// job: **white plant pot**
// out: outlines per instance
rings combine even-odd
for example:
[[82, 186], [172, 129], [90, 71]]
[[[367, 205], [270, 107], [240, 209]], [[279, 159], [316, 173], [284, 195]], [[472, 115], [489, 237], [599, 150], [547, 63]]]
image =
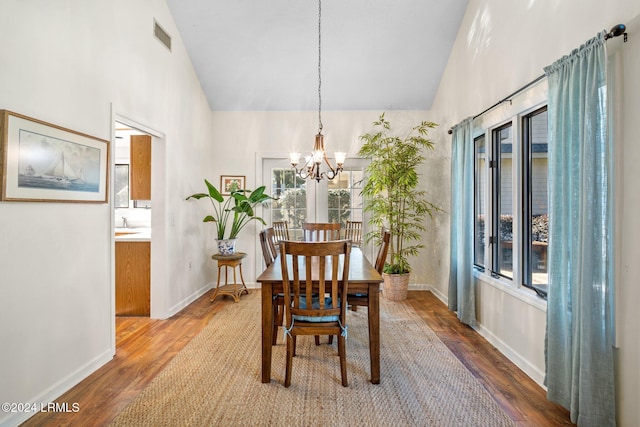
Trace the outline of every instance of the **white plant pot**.
[[222, 255], [233, 255], [235, 252], [235, 247], [237, 239], [233, 238], [235, 239], [227, 239], [217, 240], [218, 249], [218, 253]]

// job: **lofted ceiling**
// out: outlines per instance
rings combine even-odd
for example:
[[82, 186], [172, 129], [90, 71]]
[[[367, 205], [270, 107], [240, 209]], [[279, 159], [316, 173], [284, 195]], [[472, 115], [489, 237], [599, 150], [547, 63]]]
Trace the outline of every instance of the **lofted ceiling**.
[[[217, 111], [306, 111], [318, 109], [318, 0], [166, 0], [212, 110]], [[324, 0], [322, 4], [321, 67], [322, 110], [425, 110], [430, 108], [469, 0]]]

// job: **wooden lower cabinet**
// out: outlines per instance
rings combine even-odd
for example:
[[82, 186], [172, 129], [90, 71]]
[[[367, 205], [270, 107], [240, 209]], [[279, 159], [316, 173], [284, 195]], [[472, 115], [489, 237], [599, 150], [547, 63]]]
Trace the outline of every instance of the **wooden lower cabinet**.
[[116, 278], [116, 315], [123, 316], [150, 316], [150, 242], [116, 242], [115, 256]]

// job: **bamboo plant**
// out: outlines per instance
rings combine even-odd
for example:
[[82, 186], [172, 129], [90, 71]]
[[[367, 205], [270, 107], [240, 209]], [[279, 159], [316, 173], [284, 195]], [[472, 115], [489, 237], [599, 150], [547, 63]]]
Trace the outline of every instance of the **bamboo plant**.
[[377, 226], [377, 230], [368, 233], [365, 239], [378, 241], [381, 237], [380, 227], [385, 227], [391, 232], [391, 240], [389, 250], [389, 262], [385, 264], [384, 272], [390, 274], [410, 273], [409, 257], [416, 256], [424, 246], [420, 241], [425, 227], [423, 223], [425, 216], [430, 216], [439, 208], [426, 199], [426, 192], [418, 189], [419, 179], [418, 168], [425, 160], [424, 151], [433, 149], [433, 142], [427, 138], [429, 130], [437, 126], [434, 122], [422, 121], [419, 125], [412, 128], [408, 135], [401, 137], [393, 135], [391, 125], [383, 112], [373, 124], [373, 132], [359, 136], [363, 144], [359, 151], [360, 156], [371, 159], [371, 163], [366, 167], [367, 179], [361, 194], [368, 200], [364, 210], [371, 214], [370, 224]]

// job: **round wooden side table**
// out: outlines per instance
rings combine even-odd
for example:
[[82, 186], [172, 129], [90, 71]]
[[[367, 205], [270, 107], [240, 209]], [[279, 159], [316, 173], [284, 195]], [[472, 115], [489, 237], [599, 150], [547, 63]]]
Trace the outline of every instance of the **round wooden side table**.
[[[246, 253], [238, 252], [231, 255], [223, 255], [219, 253], [212, 255], [212, 259], [217, 260], [218, 270], [218, 275], [216, 288], [213, 293], [209, 302], [213, 302], [218, 295], [227, 295], [232, 296], [235, 302], [239, 302], [239, 297], [244, 293], [249, 293], [244, 281], [242, 273], [242, 261], [247, 255]], [[220, 286], [221, 273], [222, 267], [225, 267], [225, 284]], [[228, 283], [228, 269], [232, 267], [233, 273], [233, 283]], [[239, 270], [240, 274], [241, 283], [238, 283], [236, 276], [236, 266]]]

